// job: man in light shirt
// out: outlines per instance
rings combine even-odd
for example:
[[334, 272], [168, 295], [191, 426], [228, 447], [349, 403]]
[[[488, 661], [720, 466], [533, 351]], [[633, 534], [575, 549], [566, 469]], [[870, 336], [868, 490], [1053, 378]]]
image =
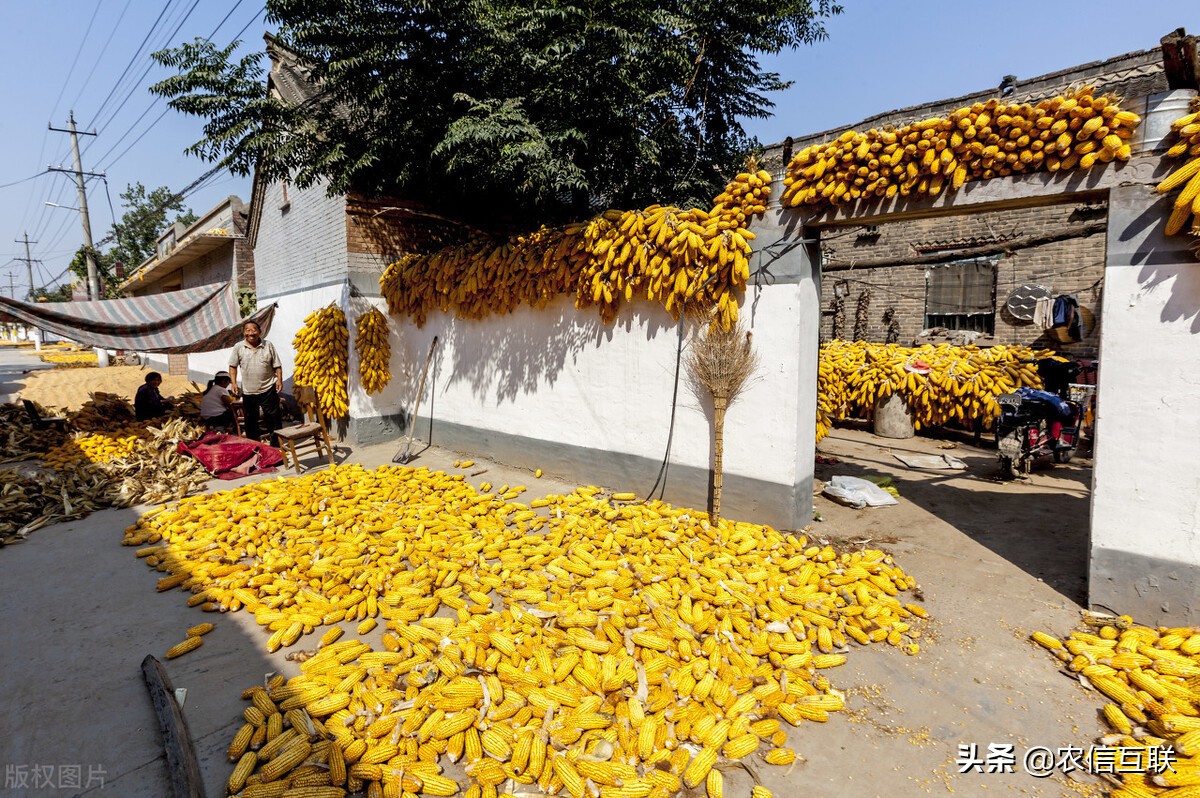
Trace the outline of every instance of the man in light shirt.
[[280, 405], [279, 394], [283, 387], [281, 362], [273, 344], [263, 339], [258, 323], [248, 322], [243, 325], [243, 340], [234, 346], [229, 360], [229, 371], [231, 379], [231, 393], [236, 396], [240, 393], [243, 399], [245, 436], [252, 440], [259, 440], [261, 433], [259, 414], [260, 408], [263, 417], [262, 421], [275, 444], [274, 434], [280, 427]]

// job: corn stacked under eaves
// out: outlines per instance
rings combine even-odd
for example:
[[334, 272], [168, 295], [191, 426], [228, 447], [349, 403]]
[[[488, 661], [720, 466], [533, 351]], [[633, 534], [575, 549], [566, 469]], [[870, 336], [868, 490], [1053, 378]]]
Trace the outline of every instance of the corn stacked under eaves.
[[293, 341], [295, 351], [294, 382], [298, 385], [312, 386], [316, 392], [322, 412], [329, 418], [341, 418], [348, 414], [348, 329], [344, 312], [334, 304], [309, 313]]
[[[595, 486], [518, 505], [519, 486], [480, 495], [459, 475], [390, 466], [368, 470], [356, 465], [180, 501], [128, 528], [125, 543], [193, 594], [189, 603], [213, 610], [246, 608], [272, 633], [267, 649], [290, 645], [325, 625], [379, 618], [387, 625], [380, 649], [327, 632], [316, 655], [301, 664], [301, 675], [272, 685], [234, 739], [239, 768], [232, 793], [287, 779], [379, 795], [454, 795], [460, 787], [442, 772], [443, 757], [465, 763], [469, 797], [493, 796], [507, 779], [580, 798], [589, 780], [603, 796], [665, 796], [706, 783], [720, 759], [760, 755], [767, 764], [793, 761], [781, 725], [826, 720], [845, 703], [823, 672], [844, 662], [849, 646], [886, 642], [915, 655], [923, 609], [900, 598], [916, 584], [881, 550], [840, 553], [764, 526], [722, 520], [716, 527], [695, 511], [608, 498]], [[288, 727], [302, 730], [277, 747], [308, 746], [305, 755], [273, 767], [279, 750], [262, 753]]]
[[[1042, 632], [1033, 632], [1032, 639], [1058, 657], [1082, 682], [1110, 699], [1100, 713], [1113, 732], [1100, 738], [1100, 745], [1122, 749], [1122, 764], [1128, 766], [1136, 754], [1138, 767], [1117, 771], [1124, 784], [1111, 793], [1112, 798], [1145, 798], [1159, 794], [1165, 798], [1188, 798], [1200, 791], [1193, 785], [1200, 785], [1200, 629], [1191, 627], [1153, 628], [1134, 624], [1129, 616], [1106, 618], [1088, 616], [1089, 631], [1072, 632], [1064, 641]], [[1171, 746], [1176, 754], [1170, 768], [1155, 774], [1149, 749]]]
[[1161, 193], [1168, 193], [1177, 189], [1182, 189], [1175, 200], [1165, 230], [1166, 234], [1173, 235], [1183, 230], [1186, 223], [1191, 218], [1190, 233], [1200, 236], [1200, 100], [1193, 100], [1190, 112], [1172, 123], [1172, 132], [1176, 139], [1168, 151], [1168, 156], [1187, 159], [1184, 164], [1176, 169], [1158, 185], [1156, 190]]
[[387, 320], [384, 314], [375, 307], [357, 317], [355, 346], [359, 359], [359, 372], [364, 390], [369, 394], [380, 393], [390, 381], [390, 366], [391, 350]]
[[957, 189], [967, 182], [1026, 172], [1086, 169], [1097, 163], [1128, 160], [1131, 154], [1128, 142], [1141, 118], [1137, 114], [1121, 110], [1115, 97], [1095, 96], [1093, 87], [1087, 86], [1035, 104], [1006, 102], [995, 98], [953, 111], [945, 117], [935, 117], [900, 127], [845, 132], [830, 142], [811, 146], [797, 153], [788, 166], [783, 199], [784, 206], [843, 204], [863, 199], [903, 196], [936, 196], [946, 189]]
[[[1050, 356], [1051, 352], [1011, 346], [977, 347], [959, 347], [943, 344], [916, 347], [836, 340], [821, 345], [818, 366], [818, 400], [817, 441], [821, 440], [836, 419], [867, 415], [873, 412], [876, 402], [897, 393], [903, 395], [912, 410], [916, 429], [953, 424], [970, 428], [978, 423], [989, 429], [1000, 413], [995, 397], [1022, 387], [1041, 387], [1041, 381], [1035, 365], [1021, 361]], [[917, 372], [926, 369], [928, 374]]]
[[748, 279], [752, 234], [745, 226], [764, 212], [772, 178], [766, 170], [738, 174], [717, 198], [711, 211], [655, 205], [636, 211], [607, 210], [588, 221], [554, 229], [546, 228], [498, 242], [485, 236], [427, 255], [407, 255], [388, 266], [379, 282], [391, 313], [409, 316], [422, 325], [430, 311], [439, 310], [470, 319], [511, 312], [519, 305], [542, 307], [558, 294], [575, 294], [578, 309], [596, 305], [606, 323], [615, 319], [622, 302], [642, 298], [661, 303], [676, 316], [686, 302], [715, 309], [717, 324], [731, 325], [737, 318], [739, 296]]

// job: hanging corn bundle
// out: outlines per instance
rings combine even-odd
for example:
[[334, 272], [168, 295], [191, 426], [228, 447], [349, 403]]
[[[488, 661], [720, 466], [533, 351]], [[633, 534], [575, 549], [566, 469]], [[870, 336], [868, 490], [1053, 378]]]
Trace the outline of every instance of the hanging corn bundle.
[[308, 314], [303, 327], [296, 334], [293, 343], [296, 352], [294, 381], [298, 385], [312, 386], [316, 392], [322, 412], [330, 418], [342, 418], [348, 414], [348, 332], [345, 314], [338, 306], [331, 305]]
[[1182, 187], [1174, 202], [1172, 211], [1167, 222], [1165, 231], [1168, 236], [1180, 233], [1191, 216], [1190, 230], [1193, 235], [1200, 235], [1200, 100], [1193, 100], [1191, 112], [1172, 123], [1172, 131], [1177, 140], [1168, 151], [1168, 156], [1188, 159], [1184, 164], [1176, 169], [1156, 187], [1157, 192], [1165, 194]]
[[357, 332], [355, 342], [355, 347], [359, 357], [359, 372], [364, 390], [369, 394], [381, 393], [390, 380], [390, 367], [391, 349], [387, 321], [385, 315], [379, 309], [373, 308], [358, 317], [356, 324]]

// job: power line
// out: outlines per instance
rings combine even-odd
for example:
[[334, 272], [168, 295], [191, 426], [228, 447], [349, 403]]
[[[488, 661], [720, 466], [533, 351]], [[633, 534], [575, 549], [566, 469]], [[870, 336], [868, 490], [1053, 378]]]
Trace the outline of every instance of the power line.
[[47, 173], [45, 170], [25, 178], [4, 184], [0, 184], [0, 189], [18, 185], [30, 181]]
[[59, 104], [72, 77], [87, 40], [91, 32], [97, 16], [100, 9], [103, 4], [104, 0], [98, 0], [84, 33], [83, 39], [75, 51], [75, 55], [59, 93], [54, 102], [52, 110], [52, 116], [57, 114]]
[[72, 100], [71, 107], [77, 106], [91, 80], [95, 75], [97, 69], [125, 15], [132, 1], [133, 0], [126, 0], [126, 1], [115, 23], [90, 70], [88, 71], [87, 76], [76, 97]]
[[[120, 146], [125, 139], [147, 115], [153, 109], [161, 102], [163, 98], [159, 97], [153, 100], [137, 118], [96, 162], [103, 164], [102, 168], [109, 168], [124, 156], [132, 146], [142, 139], [166, 114], [169, 107], [163, 110], [138, 137], [135, 141], [112, 160], [106, 161], [109, 155]], [[237, 0], [227, 13], [207, 37], [210, 41], [244, 0]], [[261, 9], [234, 38], [235, 42], [241, 35], [265, 9]], [[143, 78], [150, 72], [149, 66], [143, 73]], [[132, 92], [126, 99], [132, 96]]]
[[159, 24], [169, 7], [173, 4], [175, 0], [167, 0], [155, 21], [141, 42], [135, 50], [133, 55], [118, 78], [112, 89], [99, 106], [93, 119], [93, 123], [98, 118], [109, 101], [116, 92], [121, 83], [136, 62], [142, 50]]

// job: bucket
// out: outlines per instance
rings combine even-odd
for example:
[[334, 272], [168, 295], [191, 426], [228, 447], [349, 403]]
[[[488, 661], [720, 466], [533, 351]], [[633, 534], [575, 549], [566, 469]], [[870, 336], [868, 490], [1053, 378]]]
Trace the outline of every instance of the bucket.
[[1171, 146], [1171, 124], [1189, 112], [1191, 100], [1197, 96], [1197, 91], [1189, 89], [1182, 89], [1149, 95], [1137, 108], [1130, 108], [1143, 117], [1135, 135], [1132, 148], [1135, 153], [1151, 153], [1163, 151]]

